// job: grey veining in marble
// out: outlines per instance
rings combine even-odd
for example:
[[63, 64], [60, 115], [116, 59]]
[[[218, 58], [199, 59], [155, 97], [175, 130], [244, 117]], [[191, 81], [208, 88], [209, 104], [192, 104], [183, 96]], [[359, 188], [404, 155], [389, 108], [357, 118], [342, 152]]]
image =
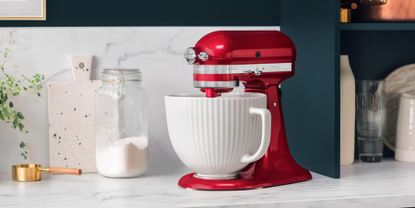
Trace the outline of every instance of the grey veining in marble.
[[117, 207], [121, 208], [129, 207], [231, 207], [246, 208], [250, 207], [279, 208], [308, 207], [312, 208], [331, 207], [349, 208], [358, 207], [415, 207], [415, 164], [387, 161], [379, 164], [358, 164], [343, 168], [343, 179], [332, 179], [313, 173], [313, 180], [306, 182], [269, 188], [244, 191], [199, 191], [182, 189], [176, 185], [178, 178], [187, 171], [182, 169], [174, 171], [164, 170], [153, 171], [141, 178], [127, 179], [115, 179], [105, 178], [95, 174], [91, 174], [80, 176], [49, 176], [43, 182], [27, 183], [21, 183], [11, 182], [7, 176], [0, 177], [0, 207], [11, 207], [16, 208], [25, 207], [29, 204], [33, 207]]

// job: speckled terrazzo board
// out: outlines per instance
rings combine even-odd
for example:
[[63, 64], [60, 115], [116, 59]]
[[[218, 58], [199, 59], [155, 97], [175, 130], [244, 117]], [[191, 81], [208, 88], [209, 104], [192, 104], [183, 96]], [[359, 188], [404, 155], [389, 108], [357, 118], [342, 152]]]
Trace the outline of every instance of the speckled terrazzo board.
[[48, 84], [49, 143], [50, 145], [50, 166], [81, 168], [85, 172], [96, 172], [95, 161], [95, 91], [101, 86], [101, 81], [96, 80], [94, 81], [73, 81], [53, 82]]

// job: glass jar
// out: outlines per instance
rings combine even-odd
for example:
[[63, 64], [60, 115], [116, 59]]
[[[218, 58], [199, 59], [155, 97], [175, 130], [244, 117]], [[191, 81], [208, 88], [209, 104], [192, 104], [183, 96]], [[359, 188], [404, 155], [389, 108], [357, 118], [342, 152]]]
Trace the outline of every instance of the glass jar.
[[103, 85], [97, 90], [96, 99], [96, 159], [97, 169], [100, 174], [107, 177], [134, 177], [143, 173], [147, 170], [148, 162], [148, 128], [147, 109], [146, 105], [147, 101], [147, 96], [145, 90], [140, 86], [141, 80], [141, 73], [139, 69], [105, 69], [102, 74]]

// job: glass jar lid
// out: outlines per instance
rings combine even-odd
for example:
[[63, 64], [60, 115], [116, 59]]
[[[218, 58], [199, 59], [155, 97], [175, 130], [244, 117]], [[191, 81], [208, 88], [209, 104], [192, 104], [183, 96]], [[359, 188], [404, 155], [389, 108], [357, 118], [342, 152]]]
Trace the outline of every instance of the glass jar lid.
[[136, 68], [130, 68], [128, 69], [104, 69], [104, 70], [101, 75], [102, 80], [107, 81], [113, 80], [130, 81], [141, 81], [142, 79], [141, 73], [140, 69]]

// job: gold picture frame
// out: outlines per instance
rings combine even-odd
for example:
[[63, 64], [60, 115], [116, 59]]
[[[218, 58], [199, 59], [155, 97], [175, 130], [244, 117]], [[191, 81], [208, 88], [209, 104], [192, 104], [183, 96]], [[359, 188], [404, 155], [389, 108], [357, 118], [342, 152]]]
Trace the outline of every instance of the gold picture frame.
[[[23, 16], [25, 15], [19, 16], [18, 14], [14, 15], [8, 15], [10, 16], [4, 15], [3, 17], [0, 13], [0, 20], [41, 20], [46, 20], [46, 0], [39, 0], [41, 11], [39, 15], [37, 16]], [[20, 0], [19, 3], [22, 3]]]

